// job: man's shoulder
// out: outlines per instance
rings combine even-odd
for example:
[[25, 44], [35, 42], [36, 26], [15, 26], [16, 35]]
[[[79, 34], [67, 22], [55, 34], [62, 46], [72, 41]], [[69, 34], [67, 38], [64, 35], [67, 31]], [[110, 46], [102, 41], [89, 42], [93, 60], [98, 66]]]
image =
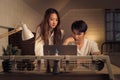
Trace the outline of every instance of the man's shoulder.
[[95, 41], [91, 39], [85, 38], [85, 42], [93, 43], [97, 43]]

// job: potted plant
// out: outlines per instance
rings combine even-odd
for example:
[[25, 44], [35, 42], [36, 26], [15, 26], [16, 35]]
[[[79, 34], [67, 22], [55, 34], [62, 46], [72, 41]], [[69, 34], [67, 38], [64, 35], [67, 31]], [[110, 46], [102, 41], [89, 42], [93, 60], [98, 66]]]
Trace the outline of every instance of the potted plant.
[[13, 47], [11, 43], [10, 45], [6, 46], [8, 47], [6, 48], [3, 47], [3, 56], [8, 56], [8, 58], [3, 60], [2, 64], [3, 70], [3, 72], [10, 72], [12, 67], [12, 64], [11, 66], [12, 62], [10, 59], [10, 56], [13, 55], [20, 55], [21, 51], [20, 48], [19, 50], [17, 46]]

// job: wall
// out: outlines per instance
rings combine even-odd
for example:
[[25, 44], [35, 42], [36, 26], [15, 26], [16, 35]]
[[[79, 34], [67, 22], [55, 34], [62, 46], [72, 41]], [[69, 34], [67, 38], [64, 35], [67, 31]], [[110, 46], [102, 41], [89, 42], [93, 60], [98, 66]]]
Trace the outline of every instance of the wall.
[[5, 26], [14, 27], [15, 25], [20, 23], [21, 22], [26, 23], [33, 32], [35, 29], [34, 27], [41, 21], [39, 21], [41, 17], [41, 16], [33, 9], [26, 4], [21, 0], [0, 0], [0, 25]]

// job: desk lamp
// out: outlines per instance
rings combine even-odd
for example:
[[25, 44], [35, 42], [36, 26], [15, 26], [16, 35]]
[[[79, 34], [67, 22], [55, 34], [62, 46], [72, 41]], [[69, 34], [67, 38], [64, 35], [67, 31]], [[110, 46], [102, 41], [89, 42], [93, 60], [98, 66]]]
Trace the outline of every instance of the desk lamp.
[[33, 33], [30, 31], [26, 25], [27, 24], [22, 24], [22, 26], [20, 27], [18, 27], [11, 31], [4, 33], [0, 35], [0, 39], [6, 37], [15, 33], [17, 33], [17, 32], [22, 30], [22, 40], [26, 40], [30, 39], [34, 37]]

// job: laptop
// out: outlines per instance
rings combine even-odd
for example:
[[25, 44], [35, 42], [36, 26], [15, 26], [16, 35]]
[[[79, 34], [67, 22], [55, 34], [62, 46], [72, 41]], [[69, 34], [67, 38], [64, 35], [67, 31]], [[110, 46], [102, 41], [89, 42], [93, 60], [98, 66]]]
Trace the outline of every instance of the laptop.
[[77, 55], [77, 46], [75, 45], [44, 45], [43, 47], [44, 55], [56, 55], [54, 54], [58, 53], [58, 55]]

